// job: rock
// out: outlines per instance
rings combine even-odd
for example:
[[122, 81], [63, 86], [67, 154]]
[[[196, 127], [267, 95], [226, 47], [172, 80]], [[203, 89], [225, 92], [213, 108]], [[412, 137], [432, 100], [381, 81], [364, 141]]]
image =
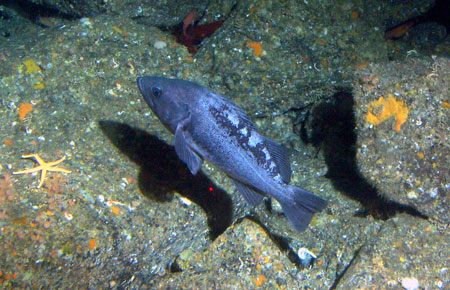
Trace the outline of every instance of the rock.
[[[336, 289], [385, 289], [391, 287], [399, 290], [401, 285], [406, 289], [417, 289], [412, 286], [420, 284], [420, 289], [447, 289], [450, 285], [450, 271], [447, 263], [442, 262], [450, 256], [448, 245], [450, 241], [450, 237], [447, 231], [434, 225], [430, 225], [427, 221], [420, 218], [412, 218], [404, 214], [401, 214], [384, 225], [379, 233], [361, 249], [357, 256], [345, 273]], [[412, 277], [415, 279], [405, 280]]]
[[152, 286], [161, 289], [167, 289], [176, 285], [180, 287], [189, 281], [188, 289], [203, 289], [207, 288], [218, 289], [231, 289], [235, 288], [244, 289], [277, 289], [277, 287], [285, 287], [289, 289], [298, 289], [303, 283], [295, 278], [296, 267], [287, 258], [273, 243], [270, 237], [259, 225], [245, 218], [242, 222], [229, 228], [210, 245], [206, 251], [193, 253], [188, 250], [189, 254], [182, 253], [177, 260], [178, 272], [163, 278]]
[[41, 7], [41, 9], [45, 9], [57, 11], [68, 16], [83, 17], [95, 16], [106, 11], [105, 1], [101, 0], [93, 0], [95, 1], [85, 0], [70, 1], [60, 0], [27, 0], [37, 5], [36, 7]]
[[[355, 66], [370, 73], [379, 61], [391, 69], [414, 79], [411, 68], [418, 69], [419, 81], [430, 82], [429, 103], [435, 107], [433, 97], [441, 98], [449, 87], [439, 87], [447, 77], [445, 60], [438, 57], [436, 64], [408, 57], [410, 63], [386, 65], [388, 51], [393, 50], [382, 38], [383, 19], [380, 14], [390, 10], [385, 1], [372, 1], [363, 6], [346, 1], [342, 4], [320, 1], [213, 1], [205, 8], [204, 2], [136, 1], [110, 0], [94, 11], [107, 13], [79, 19], [67, 18], [55, 27], [44, 28], [1, 6], [0, 77], [1, 106], [0, 179], [0, 205], [2, 284], [4, 288], [146, 289], [153, 285], [169, 285], [173, 289], [187, 288], [191, 279], [195, 288], [254, 288], [329, 289], [351, 281], [352, 266], [372, 253], [373, 245], [384, 255], [389, 249], [382, 239], [398, 242], [396, 228], [414, 237], [413, 248], [395, 245], [412, 258], [401, 261], [387, 259], [390, 263], [404, 268], [386, 267], [397, 284], [404, 278], [415, 277], [422, 288], [426, 286], [414, 260], [435, 261], [433, 283], [441, 289], [448, 285], [448, 269], [442, 266], [449, 256], [443, 244], [448, 239], [437, 233], [430, 222], [407, 215], [395, 219], [395, 211], [381, 218], [368, 209], [373, 203], [386, 212], [381, 186], [370, 179], [371, 169], [369, 162], [360, 162], [362, 170], [356, 164], [356, 133], [376, 143], [369, 154], [378, 154], [377, 134], [386, 131], [395, 136], [412, 127], [410, 117], [416, 114], [411, 104], [416, 102], [412, 95], [397, 96], [394, 90], [364, 95], [360, 87], [376, 82], [354, 77]], [[150, 74], [192, 80], [228, 96], [242, 106], [264, 134], [291, 148], [292, 183], [327, 199], [330, 206], [314, 218], [305, 233], [295, 233], [275, 203], [266, 202], [255, 208], [248, 207], [227, 176], [206, 162], [197, 176], [193, 177], [172, 148], [173, 136], [165, 129], [139, 96], [136, 77]], [[164, 29], [179, 22], [192, 10], [205, 11], [205, 21], [225, 20], [224, 25], [206, 40], [194, 57]], [[25, 152], [37, 152], [48, 160], [65, 153], [71, 174], [64, 177], [49, 171], [45, 185], [36, 191], [36, 176], [10, 176], [11, 172], [25, 165], [19, 157]], [[369, 103], [389, 98], [389, 93], [408, 108], [408, 118], [395, 131], [395, 119], [387, 119], [373, 127], [368, 126], [365, 116]], [[301, 140], [302, 122], [310, 113], [311, 125], [322, 119], [315, 138]], [[17, 113], [22, 103], [33, 103], [33, 111], [22, 121]], [[297, 256], [299, 248], [306, 248], [318, 258], [307, 261]], [[422, 200], [421, 192], [412, 188], [404, 194], [408, 200]], [[424, 159], [433, 156], [437, 143], [422, 154]], [[79, 15], [83, 12], [80, 1], [70, 1]], [[168, 45], [161, 49], [153, 47], [158, 40]], [[386, 288], [386, 282], [380, 278], [377, 289]], [[442, 121], [448, 121], [447, 113], [439, 115]], [[421, 115], [422, 122], [435, 119]], [[432, 258], [417, 258], [423, 252]], [[415, 240], [423, 240], [430, 251]], [[380, 108], [372, 105], [375, 116]], [[357, 94], [353, 100], [352, 85]], [[442, 164], [449, 163], [443, 156]], [[432, 247], [435, 242], [441, 250]]]
[[422, 214], [443, 223], [450, 223], [450, 173], [449, 169], [450, 159], [450, 106], [448, 97], [450, 84], [450, 62], [448, 58], [438, 57], [434, 60], [422, 57], [384, 64], [374, 64], [358, 71], [357, 77], [360, 85], [354, 88], [357, 141], [357, 161], [360, 172], [385, 198], [415, 208]]

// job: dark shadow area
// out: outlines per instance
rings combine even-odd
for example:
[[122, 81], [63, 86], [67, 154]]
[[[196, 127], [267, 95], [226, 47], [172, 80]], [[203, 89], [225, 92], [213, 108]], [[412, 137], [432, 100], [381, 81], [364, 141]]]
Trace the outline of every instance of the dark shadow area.
[[175, 191], [191, 201], [199, 205], [205, 212], [208, 218], [208, 224], [210, 228], [210, 236], [213, 240], [222, 233], [230, 226], [232, 218], [232, 201], [230, 196], [224, 191], [217, 187], [200, 171], [197, 175], [193, 176], [190, 172], [187, 167], [178, 157], [173, 147], [167, 144], [158, 138], [149, 134], [142, 130], [134, 128], [126, 124], [110, 121], [100, 120], [99, 125], [103, 132], [120, 151], [127, 155], [130, 159], [141, 167], [138, 179], [139, 188], [146, 197], [157, 202], [164, 202], [169, 201], [172, 197], [171, 192]]
[[[385, 40], [391, 40], [401, 42], [405, 47], [409, 47], [409, 50], [420, 51], [420, 53], [425, 54], [430, 56], [440, 52], [434, 48], [445, 42], [450, 31], [450, 0], [437, 0], [433, 2], [417, 2], [411, 1], [411, 11], [421, 11], [422, 13], [414, 17], [407, 19], [400, 23], [387, 20], [389, 22], [386, 26], [386, 30], [384, 36]], [[398, 9], [398, 3], [393, 2], [391, 9]], [[388, 56], [391, 61], [397, 56], [395, 54]], [[444, 51], [442, 56], [448, 56]]]
[[413, 27], [423, 23], [432, 22], [441, 25], [445, 28], [447, 35], [450, 31], [450, 1], [446, 0], [436, 0], [432, 6], [428, 10], [417, 16], [406, 20], [403, 22], [394, 26], [386, 31], [384, 37], [386, 39], [398, 39], [402, 37]]
[[0, 0], [0, 5], [4, 5], [4, 6], [12, 9], [22, 16], [29, 19], [39, 25], [46, 27], [45, 22], [40, 21], [40, 17], [52, 17], [65, 19], [72, 20], [76, 19], [77, 17], [63, 13], [59, 10], [48, 7], [44, 5], [40, 5], [24, 0]]
[[361, 175], [357, 167], [356, 154], [356, 138], [354, 112], [353, 113], [354, 102], [352, 94], [345, 90], [341, 90], [320, 104], [299, 108], [294, 108], [289, 111], [295, 111], [298, 117], [294, 122], [294, 130], [306, 144], [311, 144], [319, 150], [323, 152], [328, 169], [326, 176], [332, 181], [335, 188], [341, 191], [353, 199], [358, 201], [365, 207], [365, 211], [355, 214], [358, 216], [364, 216], [371, 215], [375, 218], [385, 220], [400, 212], [404, 212], [416, 216], [425, 217], [412, 207], [384, 199]]
[[364, 245], [363, 245], [360, 247], [355, 251], [354, 252], [353, 256], [349, 263], [347, 264], [343, 270], [338, 273], [336, 273], [336, 277], [335, 280], [329, 290], [333, 290], [337, 288], [342, 279], [350, 268], [354, 263], [359, 255]]

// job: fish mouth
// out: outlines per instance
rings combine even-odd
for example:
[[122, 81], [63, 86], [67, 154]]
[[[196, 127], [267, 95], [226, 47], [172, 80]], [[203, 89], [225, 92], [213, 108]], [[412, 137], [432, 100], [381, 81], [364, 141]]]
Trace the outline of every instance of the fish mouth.
[[137, 80], [137, 84], [141, 94], [146, 102], [151, 108], [153, 105], [153, 103], [151, 98], [146, 91], [145, 86], [145, 77], [138, 77]]
[[137, 84], [139, 89], [142, 94], [144, 93], [142, 81], [143, 81], [143, 78], [142, 77], [138, 77], [137, 80]]

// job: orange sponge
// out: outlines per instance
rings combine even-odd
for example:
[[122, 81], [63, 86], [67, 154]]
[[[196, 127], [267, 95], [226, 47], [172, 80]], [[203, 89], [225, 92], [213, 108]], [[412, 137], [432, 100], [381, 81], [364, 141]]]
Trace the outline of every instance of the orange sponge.
[[405, 103], [399, 100], [396, 100], [392, 95], [388, 95], [388, 96], [385, 100], [382, 96], [379, 99], [368, 104], [368, 112], [366, 118], [369, 123], [373, 125], [377, 125], [394, 116], [395, 118], [395, 130], [399, 131], [403, 123], [406, 122], [409, 111]]
[[19, 108], [19, 117], [22, 122], [25, 120], [26, 115], [32, 111], [33, 107], [34, 106], [30, 103], [22, 103]]

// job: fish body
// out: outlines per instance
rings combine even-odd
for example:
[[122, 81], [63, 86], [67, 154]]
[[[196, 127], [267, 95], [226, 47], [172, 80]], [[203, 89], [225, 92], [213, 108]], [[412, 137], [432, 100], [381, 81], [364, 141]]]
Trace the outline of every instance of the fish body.
[[137, 78], [138, 86], [146, 102], [161, 121], [174, 135], [174, 144], [176, 153], [194, 175], [200, 170], [203, 159], [207, 160], [223, 171], [232, 179], [238, 190], [251, 205], [258, 205], [267, 196], [273, 197], [279, 201], [286, 216], [297, 232], [301, 232], [306, 229], [314, 213], [321, 211], [326, 205], [326, 201], [321, 198], [294, 186], [289, 185], [291, 174], [289, 159], [284, 147], [261, 135], [243, 110], [224, 96], [190, 81], [149, 76]]

